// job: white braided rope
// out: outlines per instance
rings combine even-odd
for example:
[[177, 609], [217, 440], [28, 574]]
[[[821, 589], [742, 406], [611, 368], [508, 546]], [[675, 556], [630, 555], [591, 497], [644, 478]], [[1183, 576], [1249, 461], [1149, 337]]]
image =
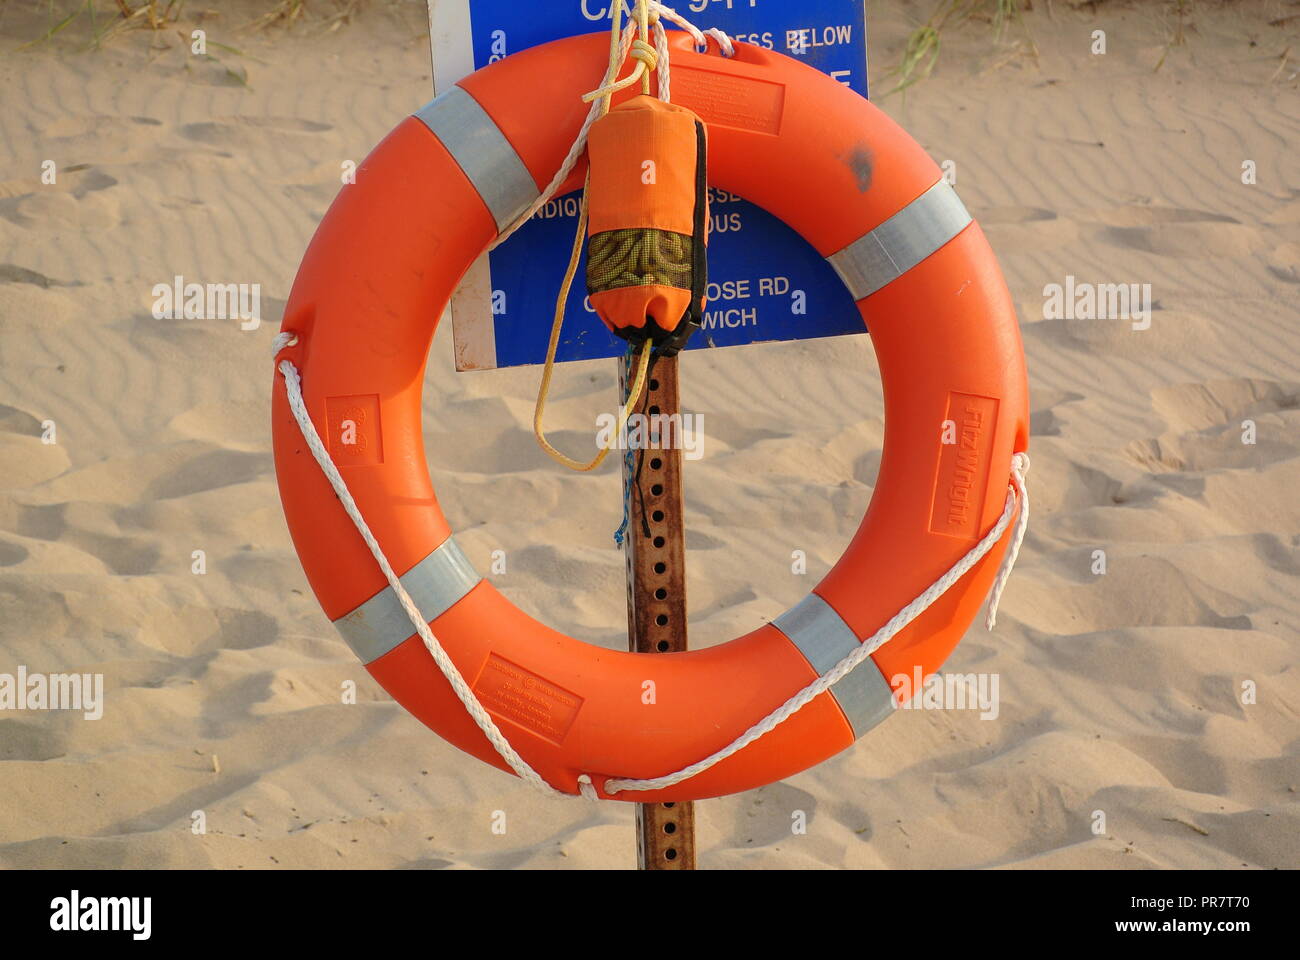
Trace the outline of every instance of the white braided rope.
[[992, 529], [964, 556], [919, 596], [901, 610], [874, 634], [828, 671], [725, 747], [706, 758], [672, 774], [649, 779], [607, 779], [602, 788], [606, 795], [627, 791], [649, 791], [665, 789], [699, 774], [736, 753], [776, 728], [818, 696], [824, 693], [920, 615], [965, 574], [1000, 540], [1016, 512], [1017, 497], [1021, 502], [1020, 518], [990, 597], [989, 624], [995, 617], [996, 608], [1025, 531], [1029, 507], [1024, 475], [1029, 468], [1029, 457], [1024, 452], [1013, 455], [1012, 478], [1003, 513]]
[[[608, 778], [602, 788], [607, 796], [623, 791], [647, 791], [663, 789], [698, 775], [767, 734], [835, 684], [921, 614], [989, 552], [1005, 532], [1013, 516], [1017, 516], [1012, 538], [990, 594], [986, 624], [991, 630], [1002, 593], [1018, 554], [1027, 526], [1030, 505], [1024, 478], [1029, 468], [1028, 454], [1018, 453], [1013, 456], [1011, 481], [1003, 513], [995, 525], [965, 556], [854, 651], [727, 746], [704, 759], [672, 774], [645, 780]], [[380, 568], [423, 643], [466, 710], [510, 768], [524, 781], [547, 794], [569, 796], [551, 786], [521, 758], [493, 721], [431, 631], [429, 625], [394, 572], [318, 434], [303, 401], [300, 376], [294, 364], [286, 358], [277, 367], [284, 378], [291, 411], [310, 450]], [[578, 779], [579, 792], [587, 801], [599, 799], [591, 777], [584, 773]], [[272, 356], [297, 343], [296, 334], [286, 330], [275, 337]]]
[[656, 74], [658, 96], [660, 100], [666, 103], [671, 103], [670, 74], [670, 49], [668, 43], [667, 33], [660, 20], [656, 20], [653, 26], [655, 41], [657, 61], [659, 65]]
[[[503, 759], [522, 780], [543, 791], [558, 796], [568, 796], [550, 785], [520, 757], [478, 700], [449, 656], [433, 634], [427, 622], [393, 570], [324, 445], [306, 409], [302, 394], [300, 375], [293, 363], [286, 359], [279, 362], [278, 369], [284, 378], [290, 408], [308, 446], [352, 522], [362, 537], [427, 650], [473, 720]], [[297, 341], [293, 333], [282, 333], [275, 339], [275, 353]]]
[[718, 44], [724, 57], [732, 57], [735, 53], [734, 43], [730, 36], [718, 28], [709, 28], [703, 32], [708, 36], [713, 37]]
[[[674, 23], [691, 36], [697, 48], [706, 48], [708, 37], [713, 37], [725, 57], [732, 57], [735, 52], [733, 39], [719, 28], [700, 29], [673, 8], [652, 0], [649, 5], [651, 14]], [[629, 9], [625, 0], [623, 9]]]
[[[602, 106], [601, 101], [595, 101], [592, 105], [582, 126], [567, 155], [552, 180], [533, 203], [490, 244], [488, 250], [495, 250], [521, 228], [554, 197], [559, 188], [569, 177], [586, 148], [590, 129], [601, 116]], [[637, 28], [633, 24], [624, 28], [621, 39], [620, 52], [617, 64], [608, 68], [602, 79], [600, 86], [605, 86], [613, 82], [627, 57]]]
[[1002, 595], [1018, 557], [1026, 533], [1029, 520], [1030, 506], [1025, 477], [1030, 467], [1030, 460], [1027, 453], [1021, 452], [1013, 456], [1012, 465], [1012, 480], [1015, 492], [1019, 494], [1021, 503], [1009, 545], [989, 595], [985, 623], [986, 629], [991, 631], [995, 626], [997, 613]]

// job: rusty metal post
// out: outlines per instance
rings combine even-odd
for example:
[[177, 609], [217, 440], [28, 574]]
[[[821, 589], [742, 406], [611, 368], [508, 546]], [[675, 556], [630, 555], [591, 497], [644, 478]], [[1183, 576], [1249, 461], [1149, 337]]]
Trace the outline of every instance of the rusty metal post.
[[[680, 443], [669, 449], [653, 448], [634, 452], [630, 466], [624, 464], [624, 491], [629, 500], [629, 520], [625, 550], [627, 562], [627, 600], [630, 650], [650, 654], [687, 650], [684, 529]], [[690, 870], [696, 867], [693, 802], [637, 804], [638, 868], [646, 870]], [[679, 413], [678, 357], [656, 360], [639, 413], [670, 415]], [[626, 360], [620, 362], [620, 385], [625, 397], [630, 369]]]

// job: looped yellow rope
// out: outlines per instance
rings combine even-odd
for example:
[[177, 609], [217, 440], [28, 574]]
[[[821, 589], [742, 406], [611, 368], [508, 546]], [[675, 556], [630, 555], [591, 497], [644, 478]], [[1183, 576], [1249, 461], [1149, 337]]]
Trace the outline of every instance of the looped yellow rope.
[[[543, 423], [545, 407], [554, 371], [555, 360], [567, 302], [577, 269], [587, 228], [589, 212], [588, 193], [591, 178], [589, 173], [584, 185], [578, 225], [566, 273], [558, 296], [545, 364], [534, 415], [534, 434], [541, 448], [560, 464], [579, 472], [588, 472], [600, 467], [613, 447], [604, 447], [590, 463], [574, 460], [555, 448], [546, 438]], [[629, 77], [608, 84], [584, 96], [584, 103], [601, 99], [601, 115], [608, 113], [613, 95], [640, 80], [643, 94], [650, 92], [650, 76], [658, 67], [658, 52], [649, 42], [649, 28], [658, 18], [658, 11], [652, 17], [646, 0], [637, 0], [635, 12], [639, 34], [628, 54], [638, 62]], [[621, 435], [644, 390], [653, 344], [648, 340], [641, 346], [636, 374], [621, 412], [615, 437]], [[612, 5], [611, 46], [608, 76], [616, 76], [621, 48], [623, 1], [617, 0]]]
[[654, 46], [641, 39], [635, 39], [628, 55], [637, 61], [637, 65], [632, 74], [622, 79], [584, 95], [582, 99], [584, 103], [589, 103], [597, 99], [611, 96], [643, 79], [648, 79], [648, 75], [657, 69], [658, 61], [658, 54]]

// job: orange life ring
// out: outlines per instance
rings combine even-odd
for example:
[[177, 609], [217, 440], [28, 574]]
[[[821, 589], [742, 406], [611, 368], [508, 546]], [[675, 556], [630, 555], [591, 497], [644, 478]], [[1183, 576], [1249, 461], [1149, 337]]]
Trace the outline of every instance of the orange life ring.
[[[739, 43], [733, 58], [697, 53], [687, 35], [672, 34], [673, 96], [709, 124], [711, 184], [757, 203], [793, 227], [835, 266], [857, 299], [879, 359], [886, 419], [883, 455], [870, 508], [844, 556], [810, 595], [785, 615], [725, 645], [685, 653], [641, 655], [598, 648], [560, 634], [518, 610], [476, 572], [458, 547], [432, 489], [424, 455], [420, 399], [427, 355], [438, 319], [467, 268], [554, 176], [586, 115], [580, 98], [607, 57], [607, 36], [566, 39], [513, 55], [468, 77], [390, 132], [339, 194], [307, 249], [281, 327], [297, 337], [278, 353], [301, 370], [304, 405], [382, 549], [455, 665], [519, 754], [553, 787], [574, 794], [587, 773], [602, 798], [607, 778], [653, 778], [685, 767], [728, 744], [854, 649], [968, 552], [1002, 515], [1013, 455], [1028, 443], [1027, 387], [1022, 345], [1009, 293], [986, 238], [922, 148], [872, 104], [825, 75], [781, 54]], [[441, 737], [492, 765], [508, 769], [437, 668], [307, 447], [277, 375], [273, 395], [274, 457], [283, 505], [298, 554], [321, 605], [384, 689]], [[838, 753], [893, 710], [890, 677], [936, 672], [963, 635], [991, 587], [1010, 531], [968, 573], [889, 643], [779, 727], [704, 772], [668, 788], [613, 797], [644, 802], [696, 799], [742, 791], [789, 776]], [[644, 681], [656, 683], [655, 705], [641, 702]], [[563, 190], [581, 185], [581, 167]], [[945, 421], [958, 441], [944, 443]]]

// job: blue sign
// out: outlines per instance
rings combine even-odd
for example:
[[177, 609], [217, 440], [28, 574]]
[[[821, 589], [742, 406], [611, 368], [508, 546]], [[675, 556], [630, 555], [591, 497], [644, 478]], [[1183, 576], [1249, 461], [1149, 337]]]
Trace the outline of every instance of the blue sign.
[[[734, 195], [712, 188], [708, 302], [702, 330], [694, 335], [687, 349], [864, 333], [863, 321], [849, 292], [828, 262], [788, 226], [762, 209]], [[478, 282], [478, 295], [452, 302], [456, 314], [458, 367], [464, 369], [543, 363], [557, 296], [577, 226], [580, 193], [554, 199], [488, 259], [488, 277]], [[867, 92], [866, 22], [864, 0], [681, 0], [674, 7], [702, 29], [717, 26], [735, 38], [802, 59], [865, 96]], [[467, 19], [475, 70], [517, 51], [565, 37], [608, 29], [608, 0], [567, 0], [537, 4], [509, 0], [438, 0], [442, 3], [468, 5], [464, 13], [450, 15], [463, 25]], [[557, 357], [561, 362], [622, 356], [628, 345], [608, 332], [585, 299], [585, 253], [569, 301]], [[488, 322], [484, 314], [491, 313], [492, 335], [462, 336], [473, 323]], [[435, 65], [440, 55], [439, 44], [456, 39], [435, 37]]]

